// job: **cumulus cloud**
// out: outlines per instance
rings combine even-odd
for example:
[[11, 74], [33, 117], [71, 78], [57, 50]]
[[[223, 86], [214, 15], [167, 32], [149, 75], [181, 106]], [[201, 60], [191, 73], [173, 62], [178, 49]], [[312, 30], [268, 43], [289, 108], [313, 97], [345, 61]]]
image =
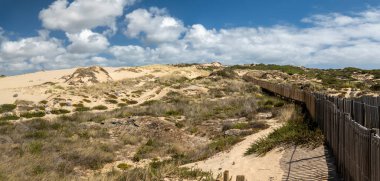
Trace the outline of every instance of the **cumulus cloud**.
[[125, 33], [128, 37], [137, 38], [142, 38], [149, 42], [159, 43], [164, 42], [176, 41], [185, 30], [183, 23], [179, 20], [170, 16], [165, 9], [160, 9], [153, 7], [148, 10], [144, 9], [137, 9], [130, 13], [125, 16], [125, 20], [127, 24], [127, 28]]
[[99, 53], [105, 50], [109, 45], [109, 43], [106, 37], [98, 33], [95, 33], [90, 30], [86, 29], [81, 32], [76, 34], [66, 33], [66, 35], [71, 42], [72, 42], [67, 48], [70, 53]]
[[84, 29], [90, 29], [101, 26], [108, 27], [114, 31], [116, 30], [116, 17], [121, 16], [123, 13], [124, 6], [133, 4], [136, 0], [75, 0], [71, 3], [67, 0], [56, 0], [47, 8], [40, 11], [39, 17], [42, 21], [43, 27], [49, 29], [58, 30], [62, 30], [66, 32], [75, 33], [79, 32]]
[[34, 71], [51, 69], [70, 68], [76, 66], [82, 66], [94, 64], [100, 64], [105, 65], [108, 59], [96, 56], [96, 51], [100, 51], [106, 49], [109, 42], [100, 35], [87, 30], [77, 35], [70, 35], [72, 42], [68, 47], [65, 47], [63, 41], [55, 38], [50, 37], [48, 31], [43, 30], [39, 32], [39, 36], [24, 38], [17, 40], [11, 40], [5, 39], [0, 45], [0, 70], [1, 74], [5, 73], [10, 74], [20, 73]]
[[[112, 27], [112, 23], [95, 23], [94, 25], [71, 29], [76, 23], [65, 26], [67, 31], [68, 45], [64, 45], [66, 41], [50, 37], [49, 32], [45, 30], [39, 32], [39, 36], [12, 40], [5, 36], [4, 32], [0, 27], [0, 72], [11, 73], [43, 69], [55, 69], [96, 64], [117, 66], [150, 64], [155, 63], [170, 63], [219, 61], [226, 64], [265, 63], [301, 65], [310, 67], [335, 68], [349, 66], [354, 66], [364, 68], [380, 68], [380, 9], [371, 9], [353, 14], [340, 14], [336, 13], [316, 15], [304, 18], [301, 22], [306, 23], [306, 27], [275, 25], [267, 27], [238, 27], [223, 29], [210, 29], [201, 24], [196, 24], [185, 27], [181, 20], [171, 16], [165, 9], [152, 8], [135, 10], [125, 16], [126, 29], [124, 33], [129, 38], [138, 38], [142, 41], [152, 43], [146, 44], [128, 45], [124, 46], [112, 45], [103, 34], [94, 32], [90, 27], [99, 26], [108, 26]], [[59, 0], [54, 3], [66, 3], [64, 11], [74, 12], [75, 3], [83, 4], [85, 0], [76, 0], [69, 4], [64, 0]], [[63, 22], [73, 17], [63, 17]], [[114, 22], [114, 15], [109, 22]]]
[[[380, 9], [370, 9], [356, 14], [346, 15], [336, 13], [320, 15], [316, 15], [303, 19], [302, 22], [312, 25], [307, 28], [300, 28], [293, 26], [281, 26], [275, 25], [271, 27], [240, 27], [216, 30], [214, 29], [206, 29], [202, 24], [196, 24], [187, 28], [183, 36], [179, 36], [180, 33], [170, 33], [174, 35], [169, 38], [165, 36], [162, 29], [153, 27], [159, 27], [161, 21], [155, 20], [155, 13], [150, 10], [145, 10], [139, 9], [128, 15], [132, 19], [136, 21], [128, 21], [128, 28], [126, 34], [131, 37], [142, 36], [147, 39], [154, 40], [159, 43], [155, 48], [143, 47], [133, 47], [133, 49], [138, 49], [138, 57], [140, 61], [160, 63], [187, 62], [199, 62], [217, 60], [227, 64], [260, 63], [291, 64], [318, 67], [332, 67], [355, 66], [366, 68], [380, 67], [380, 61], [375, 57], [380, 57], [380, 51], [375, 51], [380, 48]], [[132, 47], [128, 46], [122, 47], [116, 47], [125, 51], [111, 52], [117, 60], [126, 61], [134, 61], [124, 57], [133, 54], [129, 51]], [[135, 22], [143, 22], [141, 26], [137, 26]], [[168, 16], [166, 12], [157, 17]], [[163, 39], [150, 37], [160, 37], [161, 32]], [[136, 57], [135, 53], [132, 57]]]

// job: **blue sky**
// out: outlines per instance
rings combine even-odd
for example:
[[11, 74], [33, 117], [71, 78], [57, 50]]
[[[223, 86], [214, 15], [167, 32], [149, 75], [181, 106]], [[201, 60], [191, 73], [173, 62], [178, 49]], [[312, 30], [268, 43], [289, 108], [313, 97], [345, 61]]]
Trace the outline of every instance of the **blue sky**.
[[303, 0], [292, 0], [282, 1], [270, 0], [262, 1], [242, 0], [238, 1], [224, 0], [108, 0], [40, 0], [36, 1], [24, 0], [1, 0], [0, 7], [0, 74], [10, 75], [47, 69], [58, 69], [92, 65], [115, 66], [142, 65], [156, 63], [207, 62], [215, 60], [227, 64], [263, 63], [289, 64], [325, 68], [334, 68], [348, 66], [354, 66], [364, 68], [380, 68], [379, 52], [380, 43], [380, 1], [370, 0], [359, 1], [355, 0]]

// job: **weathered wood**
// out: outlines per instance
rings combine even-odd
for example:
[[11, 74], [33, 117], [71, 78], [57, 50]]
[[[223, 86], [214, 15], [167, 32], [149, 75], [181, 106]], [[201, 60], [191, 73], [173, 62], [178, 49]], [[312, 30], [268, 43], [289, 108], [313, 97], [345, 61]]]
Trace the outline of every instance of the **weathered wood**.
[[336, 163], [337, 169], [341, 174], [345, 180], [372, 181], [380, 181], [380, 126], [380, 97], [375, 97], [365, 96], [353, 99], [343, 99], [322, 94], [304, 91], [290, 86], [279, 84], [270, 83], [262, 80], [254, 79], [251, 81], [268, 91], [278, 95], [304, 104], [312, 118], [316, 121], [326, 138], [326, 142], [332, 150]]
[[230, 177], [229, 179], [229, 171], [227, 170], [225, 170], [223, 176], [223, 181], [229, 181]]
[[239, 175], [236, 177], [236, 181], [245, 181], [245, 176], [243, 175]]

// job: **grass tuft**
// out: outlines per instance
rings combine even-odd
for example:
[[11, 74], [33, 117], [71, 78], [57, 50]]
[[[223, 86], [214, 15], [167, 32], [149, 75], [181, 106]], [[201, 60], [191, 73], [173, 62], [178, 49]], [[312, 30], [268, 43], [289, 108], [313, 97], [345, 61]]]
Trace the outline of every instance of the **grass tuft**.
[[0, 115], [2, 113], [9, 112], [13, 111], [17, 106], [14, 104], [2, 104], [4, 105], [0, 105]]
[[[324, 138], [322, 133], [320, 129], [314, 124], [308, 124], [306, 120], [300, 115], [293, 115], [291, 119], [288, 121], [281, 127], [275, 130], [266, 137], [260, 139], [256, 142], [246, 151], [245, 155], [249, 155], [254, 153], [259, 155], [263, 155], [275, 148], [275, 147], [282, 146], [298, 145], [305, 146], [315, 147], [319, 146], [323, 144]], [[298, 112], [294, 114], [299, 114]]]

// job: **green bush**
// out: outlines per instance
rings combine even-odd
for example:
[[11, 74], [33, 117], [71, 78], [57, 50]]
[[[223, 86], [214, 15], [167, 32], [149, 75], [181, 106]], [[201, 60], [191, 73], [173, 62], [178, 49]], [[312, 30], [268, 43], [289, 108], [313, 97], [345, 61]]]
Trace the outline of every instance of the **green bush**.
[[316, 147], [323, 144], [324, 138], [322, 132], [314, 125], [308, 125], [303, 119], [294, 119], [290, 120], [283, 126], [277, 129], [271, 133], [266, 137], [260, 139], [253, 144], [251, 146], [245, 153], [247, 155], [254, 153], [259, 155], [263, 155], [278, 146], [285, 145], [285, 146], [290, 145], [302, 145]]
[[129, 104], [123, 103], [118, 103], [118, 107], [124, 107], [128, 105]]
[[132, 168], [132, 166], [126, 163], [120, 163], [122, 164], [118, 164], [117, 167], [122, 170], [126, 170]]
[[239, 77], [239, 76], [233, 69], [229, 68], [224, 68], [224, 69], [216, 71], [211, 73], [210, 76], [218, 76], [229, 79], [233, 79]]
[[43, 117], [47, 114], [46, 113], [42, 111], [39, 111], [35, 112], [29, 112], [21, 113], [20, 116], [26, 118], [42, 117]]
[[111, 104], [116, 104], [119, 102], [117, 100], [113, 99], [108, 99], [104, 101]]
[[101, 105], [97, 105], [99, 106], [95, 106], [91, 109], [96, 110], [106, 110], [109, 108], [107, 106]]
[[40, 142], [34, 141], [30, 143], [29, 146], [29, 152], [32, 154], [40, 154], [42, 152], [43, 148], [43, 144]]
[[15, 115], [7, 115], [5, 116], [0, 117], [0, 121], [17, 120], [21, 117], [19, 117]]
[[165, 114], [167, 116], [177, 116], [183, 114], [179, 111], [177, 110], [168, 110], [170, 111], [166, 111]]
[[278, 103], [277, 101], [274, 105], [274, 107], [281, 107], [285, 105], [285, 103], [280, 101]]
[[209, 149], [216, 153], [217, 152], [223, 151], [228, 149], [235, 144], [243, 140], [241, 137], [235, 136], [229, 136], [225, 137], [221, 137], [215, 140], [211, 143], [208, 146]]
[[73, 106], [77, 108], [82, 107], [83, 107], [85, 106], [81, 103], [77, 103], [79, 104], [73, 104]]
[[38, 103], [42, 104], [47, 104], [49, 102], [47, 100], [43, 100]]
[[3, 113], [13, 111], [17, 106], [14, 104], [2, 104], [4, 105], [0, 105], [0, 114]]
[[55, 109], [50, 112], [53, 114], [65, 114], [70, 113], [70, 111], [65, 109]]
[[73, 110], [77, 112], [83, 112], [88, 111], [91, 109], [88, 107], [78, 107]]

